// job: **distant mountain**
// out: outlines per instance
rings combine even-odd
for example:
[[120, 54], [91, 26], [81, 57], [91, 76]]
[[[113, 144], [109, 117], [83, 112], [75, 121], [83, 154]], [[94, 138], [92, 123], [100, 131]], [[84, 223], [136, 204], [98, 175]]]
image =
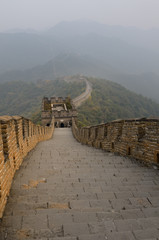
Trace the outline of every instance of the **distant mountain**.
[[59, 76], [79, 74], [90, 76], [106, 78], [119, 83], [131, 90], [152, 98], [159, 102], [159, 98], [157, 89], [159, 88], [159, 29], [146, 30], [142, 30], [130, 27], [111, 26], [89, 21], [75, 21], [73, 22], [62, 22], [47, 31], [41, 33], [33, 32], [30, 29], [20, 33], [16, 31], [12, 33], [0, 33], [0, 82], [20, 80], [27, 81], [36, 81], [40, 79], [54, 79]]
[[39, 32], [35, 30], [30, 28], [25, 29], [17, 28], [13, 28], [15, 29], [10, 29], [4, 32], [5, 33], [25, 33], [38, 34]]
[[136, 75], [134, 74], [119, 74], [112, 76], [111, 80], [119, 83], [128, 89], [129, 89], [132, 91], [152, 99], [159, 103], [159, 96], [158, 92], [159, 86], [159, 75], [155, 74], [151, 72], [144, 72], [146, 73]]
[[109, 26], [89, 21], [77, 21], [73, 22], [63, 22], [57, 25], [48, 31], [41, 33], [23, 32], [25, 33], [0, 33], [0, 73], [10, 70], [23, 70], [41, 64], [43, 64], [57, 56], [64, 53], [74, 53], [84, 55], [88, 55], [93, 58], [102, 61], [107, 65], [111, 65], [111, 66], [129, 74], [140, 74], [146, 71], [157, 73], [159, 74], [159, 34], [159, 30], [147, 31], [140, 30], [133, 28], [126, 28], [118, 26]]
[[149, 29], [147, 30], [139, 29], [135, 27], [129, 27], [114, 25], [107, 25], [99, 23], [93, 21], [77, 20], [79, 21], [67, 22], [65, 21], [61, 22], [52, 28], [48, 30], [48, 34], [59, 36], [83, 35], [92, 34], [92, 33], [110, 38], [116, 38], [124, 41], [133, 45], [140, 46], [140, 47], [159, 52], [159, 29]]
[[19, 81], [36, 82], [39, 80], [53, 80], [59, 77], [81, 74], [86, 76], [90, 76], [100, 78], [106, 78], [110, 80], [118, 83], [122, 85], [128, 89], [137, 93], [155, 100], [155, 101], [159, 103], [159, 97], [158, 93], [159, 85], [159, 75], [149, 72], [141, 74], [127, 74], [123, 73], [109, 65], [105, 65], [104, 61], [94, 59], [88, 55], [82, 55], [70, 53], [71, 54], [61, 54], [56, 57], [52, 60], [48, 61], [46, 64], [37, 66], [33, 68], [21, 71], [9, 71], [3, 74], [0, 74], [0, 82], [13, 81]]
[[110, 38], [92, 33], [82, 36], [77, 35], [73, 36], [63, 37], [64, 43], [70, 51], [79, 54], [83, 55], [88, 55], [94, 59], [98, 59], [111, 66], [118, 69], [123, 72], [132, 74], [133, 73], [139, 74], [147, 71], [154, 72], [159, 74], [159, 54], [156, 52], [152, 52], [149, 50], [139, 47], [135, 46], [116, 38]]
[[35, 33], [26, 33], [23, 32], [19, 33], [0, 33], [0, 73], [11, 70], [23, 70], [40, 64], [44, 64], [47, 61], [51, 59], [65, 50], [62, 45], [57, 40], [47, 36], [41, 34]]
[[52, 60], [48, 61], [46, 64], [37, 66], [33, 68], [21, 71], [16, 70], [14, 71], [9, 71], [5, 73], [0, 75], [0, 82], [13, 81], [26, 81], [33, 82], [39, 80], [45, 80], [47, 79], [52, 80], [56, 78], [57, 77], [80, 74], [88, 76], [98, 76], [103, 77], [107, 76], [108, 77], [115, 73], [117, 71], [111, 67], [111, 66], [103, 64], [103, 62], [99, 60], [94, 59], [88, 55], [84, 55], [69, 53], [71, 54], [61, 54], [56, 57]]

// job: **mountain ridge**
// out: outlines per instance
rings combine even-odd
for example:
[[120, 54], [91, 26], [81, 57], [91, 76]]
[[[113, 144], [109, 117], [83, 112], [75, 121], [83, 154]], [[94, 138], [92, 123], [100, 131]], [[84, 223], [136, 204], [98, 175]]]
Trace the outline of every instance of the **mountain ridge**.
[[154, 100], [159, 103], [158, 88], [159, 90], [159, 76], [153, 72], [149, 72], [141, 74], [126, 74], [113, 67], [110, 65], [106, 65], [100, 60], [94, 59], [88, 55], [82, 55], [70, 53], [71, 54], [63, 54], [59, 55], [52, 60], [48, 61], [46, 64], [35, 67], [27, 70], [19, 71], [10, 71], [6, 73], [0, 75], [0, 82], [13, 81], [20, 81], [35, 82], [39, 80], [53, 80], [59, 77], [63, 77], [67, 75], [74, 75], [79, 74], [100, 78], [106, 78], [112, 81], [120, 84], [130, 90], [148, 97]]
[[[51, 30], [39, 33], [22, 32], [20, 33], [0, 33], [0, 50], [1, 54], [0, 65], [0, 73], [10, 70], [30, 68], [39, 64], [43, 64], [58, 55], [65, 52], [74, 52], [80, 54], [88, 54], [93, 57], [105, 61], [105, 64], [109, 64], [116, 68], [117, 67], [126, 72], [132, 73], [145, 71], [149, 68], [149, 71], [158, 72], [159, 67], [157, 63], [159, 62], [159, 31], [157, 30], [150, 39], [149, 32], [151, 31], [136, 30], [138, 32], [133, 33], [131, 28], [127, 28], [116, 26], [109, 26], [94, 22], [66, 22], [57, 25]], [[135, 39], [140, 40], [140, 44], [131, 39]], [[156, 50], [151, 49], [152, 45]], [[146, 41], [148, 45], [144, 45]], [[154, 43], [154, 38], [157, 43]], [[154, 44], [148, 44], [152, 42]]]
[[[81, 124], [88, 125], [92, 125], [110, 121], [121, 118], [121, 119], [130, 118], [144, 117], [155, 116], [153, 117], [159, 116], [159, 105], [151, 100], [130, 91], [118, 84], [104, 79], [91, 78], [85, 77], [92, 85], [93, 90], [91, 96], [78, 110], [79, 120]], [[32, 83], [33, 82], [21, 82], [23, 81], [0, 83], [0, 115], [22, 115], [33, 119], [39, 122], [40, 118], [41, 101], [44, 96], [50, 97], [55, 96], [64, 96], [62, 97], [70, 96], [73, 98], [81, 94], [85, 89], [85, 82], [81, 82], [81, 76], [76, 76], [72, 77], [68, 77], [57, 79], [53, 81], [40, 81]], [[74, 81], [68, 81], [69, 79]]]
[[159, 29], [145, 30], [141, 30], [130, 27], [110, 26], [90, 21], [78, 21], [76, 22], [64, 22], [57, 25], [52, 29], [38, 33], [31, 33], [27, 32], [23, 33], [0, 33], [0, 51], [1, 55], [0, 62], [0, 82], [16, 80], [33, 81], [48, 79], [54, 79], [59, 76], [79, 74], [96, 77], [109, 79], [119, 83], [131, 90], [151, 98], [159, 102], [157, 90], [159, 87]]

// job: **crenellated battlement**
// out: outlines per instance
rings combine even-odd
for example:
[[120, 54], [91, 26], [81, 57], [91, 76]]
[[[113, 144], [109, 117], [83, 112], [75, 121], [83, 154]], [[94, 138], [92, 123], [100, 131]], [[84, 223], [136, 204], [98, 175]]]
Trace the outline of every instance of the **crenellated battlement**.
[[118, 120], [111, 122], [95, 126], [80, 128], [78, 128], [75, 121], [73, 119], [73, 125], [72, 130], [75, 137], [78, 141], [84, 144], [105, 150], [109, 152], [117, 153], [126, 156], [130, 156], [134, 158], [148, 163], [152, 163], [159, 164], [159, 119], [155, 119], [151, 118], [151, 119], [143, 118], [139, 119]]
[[77, 112], [74, 105], [73, 101], [68, 97], [64, 98], [60, 97], [51, 97], [50, 99], [46, 97], [44, 97], [42, 101], [42, 125], [45, 126], [49, 126], [52, 118], [56, 119], [55, 120], [55, 126], [58, 127], [70, 127], [72, 124], [72, 117], [75, 118], [77, 117]]
[[13, 178], [16, 171], [20, 166], [23, 160], [27, 153], [35, 147], [38, 142], [51, 138], [54, 128], [54, 118], [49, 127], [45, 127], [38, 125], [33, 124], [31, 120], [18, 116], [12, 116], [14, 117], [6, 116], [1, 116], [0, 119], [0, 217], [1, 219], [9, 194]]
[[50, 105], [50, 110], [51, 108], [51, 104], [65, 104], [67, 102], [71, 102], [71, 104], [74, 108], [73, 103], [69, 97], [64, 97], [66, 98], [60, 97], [55, 97], [47, 98], [49, 97], [44, 97], [42, 101], [42, 111], [46, 111], [47, 109], [47, 105]]

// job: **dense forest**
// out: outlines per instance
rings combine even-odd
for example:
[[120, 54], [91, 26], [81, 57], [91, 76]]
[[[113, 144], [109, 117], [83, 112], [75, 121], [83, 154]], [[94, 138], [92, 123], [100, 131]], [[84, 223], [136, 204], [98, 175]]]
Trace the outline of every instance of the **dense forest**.
[[56, 81], [40, 81], [36, 83], [30, 83], [19, 81], [12, 82], [8, 82], [1, 84], [0, 85], [0, 115], [20, 115], [31, 118], [36, 119], [39, 121], [41, 106], [42, 99], [44, 96], [49, 97], [56, 96], [60, 96], [65, 97], [69, 96], [73, 98], [81, 94], [85, 89], [85, 82], [68, 82], [58, 79], [54, 80]]
[[88, 125], [93, 125], [114, 120], [116, 119], [135, 118], [140, 117], [159, 116], [159, 105], [151, 100], [140, 95], [138, 95], [130, 91], [118, 84], [113, 82], [102, 79], [88, 78], [92, 85], [93, 89], [92, 96], [78, 109], [79, 115], [78, 114], [79, 124], [83, 126]]
[[[159, 116], [159, 105], [151, 100], [144, 97], [136, 94], [130, 91], [118, 84], [104, 79], [87, 78], [91, 83], [93, 88], [92, 95], [78, 110], [78, 121], [80, 126], [92, 125], [110, 121], [117, 119], [142, 117], [155, 116]], [[41, 102], [43, 97], [60, 96], [64, 97], [69, 96], [73, 98], [81, 94], [85, 89], [85, 82], [81, 82], [79, 77], [74, 77], [72, 81], [64, 81], [61, 77], [61, 79], [43, 81], [39, 81], [35, 83], [18, 81], [14, 82], [7, 82], [0, 85], [0, 115], [21, 115], [32, 119], [35, 123], [40, 123], [41, 109]], [[67, 80], [70, 78], [66, 78]]]

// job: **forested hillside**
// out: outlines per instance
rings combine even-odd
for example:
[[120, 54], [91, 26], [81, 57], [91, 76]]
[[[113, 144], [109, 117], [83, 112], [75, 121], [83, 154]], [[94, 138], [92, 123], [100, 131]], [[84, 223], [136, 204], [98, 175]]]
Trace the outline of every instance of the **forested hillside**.
[[[116, 83], [103, 79], [87, 78], [92, 84], [93, 89], [92, 96], [78, 109], [78, 113], [79, 124], [83, 126], [88, 125], [98, 124], [104, 122], [110, 121], [121, 118], [133, 118], [138, 117], [159, 116], [159, 105], [151, 100], [144, 97], [136, 94], [126, 89], [120, 85]], [[85, 89], [85, 82], [81, 82], [79, 77], [74, 77], [72, 81], [68, 81], [71, 77], [69, 78], [65, 78], [65, 82], [62, 78], [60, 79], [43, 81], [39, 81], [36, 83], [18, 81], [14, 82], [7, 82], [0, 85], [0, 115], [20, 115], [31, 118], [36, 122], [40, 122], [41, 101], [44, 96], [50, 97], [53, 96], [60, 96], [64, 97], [69, 96], [73, 98], [81, 94]]]
[[159, 105], [151, 100], [140, 95], [138, 95], [126, 89], [119, 84], [102, 79], [97, 79], [89, 78], [89, 80], [92, 84], [93, 90], [92, 95], [79, 109], [79, 114], [78, 116], [80, 125], [84, 126], [85, 125], [93, 125], [110, 121], [117, 119], [133, 118], [144, 117], [154, 116], [155, 117], [159, 116]]
[[21, 115], [29, 118], [34, 117], [39, 120], [41, 105], [42, 98], [45, 96], [49, 97], [56, 96], [60, 96], [64, 97], [69, 96], [73, 98], [81, 94], [85, 89], [85, 83], [83, 82], [68, 82], [58, 79], [60, 80], [50, 81], [40, 81], [37, 83], [30, 83], [18, 81], [14, 82], [9, 82], [2, 84], [0, 84], [0, 115]]

